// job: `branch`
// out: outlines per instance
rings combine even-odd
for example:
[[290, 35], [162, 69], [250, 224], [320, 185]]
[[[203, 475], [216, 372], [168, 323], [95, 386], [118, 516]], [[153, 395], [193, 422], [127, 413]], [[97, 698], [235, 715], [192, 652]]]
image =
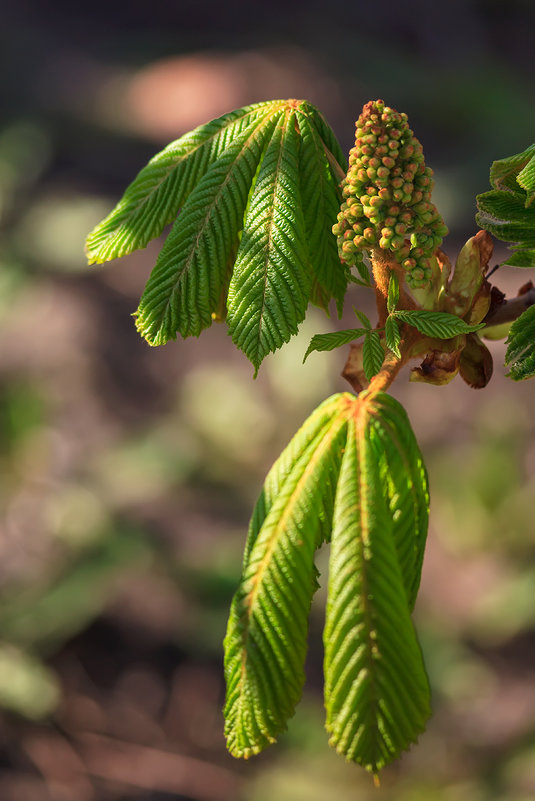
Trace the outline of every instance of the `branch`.
[[505, 301], [490, 311], [483, 321], [486, 326], [495, 326], [516, 320], [526, 309], [535, 304], [535, 287], [531, 286], [528, 290], [516, 297]]

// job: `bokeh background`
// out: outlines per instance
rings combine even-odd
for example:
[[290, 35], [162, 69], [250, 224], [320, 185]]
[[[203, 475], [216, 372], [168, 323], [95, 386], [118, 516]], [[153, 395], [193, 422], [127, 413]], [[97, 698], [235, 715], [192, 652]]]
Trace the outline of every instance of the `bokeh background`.
[[[198, 339], [150, 349], [136, 335], [131, 316], [160, 244], [101, 269], [85, 267], [82, 241], [152, 154], [190, 128], [237, 106], [275, 97], [305, 97], [321, 107], [346, 150], [352, 143], [354, 121], [363, 103], [378, 96], [407, 113], [437, 175], [436, 201], [452, 232], [446, 247], [451, 256], [474, 230], [475, 193], [487, 190], [490, 162], [526, 148], [535, 138], [534, 53], [535, 5], [529, 0], [472, 0], [332, 3], [268, 0], [263, 3], [139, 0], [79, 2], [8, 1], [3, 3], [1, 28], [0, 233], [0, 798], [4, 801], [320, 801], [526, 801], [535, 798], [535, 383], [515, 385], [504, 376], [502, 342], [492, 345], [496, 372], [486, 392], [474, 392], [457, 380], [444, 389], [398, 382], [393, 392], [406, 404], [427, 461], [432, 489], [431, 530], [416, 618], [433, 688], [434, 715], [418, 746], [383, 773], [381, 788], [375, 790], [368, 775], [330, 752], [323, 729], [321, 636], [325, 579], [313, 606], [305, 696], [278, 747], [245, 764], [226, 755], [222, 733], [222, 644], [229, 601], [237, 583], [248, 516], [267, 468], [299, 424], [323, 397], [346, 388], [340, 376], [345, 353], [316, 354], [300, 366], [310, 335], [349, 325], [312, 311], [298, 337], [265, 363], [256, 382], [243, 356], [234, 351], [223, 327], [215, 325]], [[501, 269], [495, 282], [511, 295], [526, 278], [525, 272]], [[367, 310], [371, 299], [354, 288], [347, 303]], [[326, 553], [318, 561], [325, 577]]]

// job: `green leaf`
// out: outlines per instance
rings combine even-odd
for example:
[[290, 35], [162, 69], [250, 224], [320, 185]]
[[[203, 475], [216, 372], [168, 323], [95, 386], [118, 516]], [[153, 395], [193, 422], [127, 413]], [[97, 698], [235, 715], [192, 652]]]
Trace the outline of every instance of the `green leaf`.
[[316, 410], [305, 423], [270, 471], [251, 520], [240, 585], [233, 600], [225, 643], [225, 672], [227, 687], [225, 711], [227, 745], [232, 755], [247, 757], [260, 751], [276, 739], [277, 735], [284, 730], [302, 692], [309, 612], [312, 596], [317, 586], [314, 551], [330, 534], [336, 485], [346, 434], [348, 408], [355, 398], [347, 393], [332, 397]]
[[139, 331], [151, 345], [161, 345], [175, 336], [178, 330], [183, 337], [198, 334], [212, 323], [212, 315], [218, 307], [222, 288], [226, 277], [228, 260], [237, 246], [251, 184], [262, 156], [265, 144], [271, 135], [277, 118], [281, 112], [268, 118], [263, 118], [246, 128], [211, 167], [189, 196], [161, 252], [147, 284], [138, 308], [136, 324]]
[[385, 356], [378, 331], [373, 330], [369, 330], [366, 334], [363, 345], [363, 364], [365, 375], [369, 382], [381, 369]]
[[401, 353], [399, 347], [401, 337], [399, 327], [394, 316], [390, 315], [387, 319], [385, 325], [385, 338], [387, 346], [394, 354], [397, 358], [401, 358]]
[[393, 312], [397, 305], [399, 298], [399, 282], [396, 274], [392, 273], [390, 277], [388, 289], [387, 305], [387, 309], [389, 313]]
[[490, 180], [494, 190], [477, 196], [478, 212], [476, 219], [478, 225], [503, 241], [518, 243], [518, 249], [522, 255], [513, 255], [504, 263], [508, 265], [527, 267], [532, 266], [533, 260], [526, 252], [535, 249], [535, 208], [532, 204], [535, 197], [535, 144], [522, 153], [493, 163], [490, 174]]
[[410, 610], [414, 607], [420, 582], [428, 527], [429, 505], [429, 494], [426, 468], [409, 420], [402, 405], [389, 395], [381, 392], [373, 397], [370, 419], [370, 440], [376, 452], [383, 487], [386, 493], [393, 529], [393, 533]]
[[506, 343], [508, 347], [506, 352], [505, 361], [510, 368], [508, 375], [517, 382], [535, 376], [535, 306], [530, 306], [512, 325]]
[[514, 191], [518, 190], [518, 183], [517, 178], [526, 165], [530, 162], [535, 155], [535, 145], [532, 145], [523, 152], [507, 158], [495, 161], [493, 163], [490, 170], [490, 182], [494, 189], [503, 190], [510, 190]]
[[412, 623], [394, 537], [393, 522], [384, 488], [380, 448], [385, 439], [377, 435], [375, 426], [381, 426], [381, 413], [377, 414], [376, 424], [371, 426], [367, 407], [363, 404], [359, 413], [350, 418], [335, 502], [330, 562], [326, 624], [324, 633], [325, 655], [325, 698], [330, 741], [337, 751], [375, 773], [416, 740], [424, 729], [429, 713], [429, 688], [421, 653]]
[[320, 334], [313, 336], [304, 357], [303, 362], [305, 361], [310, 353], [314, 351], [329, 351], [346, 344], [348, 344], [366, 333], [367, 329], [364, 328], [360, 329], [350, 329], [332, 332], [325, 334]]
[[515, 267], [526, 268], [535, 267], [535, 249], [523, 248], [516, 248], [504, 263], [506, 265]]
[[421, 310], [396, 310], [392, 316], [414, 327], [423, 334], [432, 338], [449, 339], [458, 335], [469, 333], [482, 328], [485, 324], [469, 325], [457, 316], [443, 312], [437, 312]]
[[338, 188], [340, 203], [342, 200], [342, 195], [340, 185], [347, 171], [348, 167], [346, 158], [332, 129], [326, 121], [322, 113], [315, 107], [306, 101], [300, 101], [299, 108], [302, 112], [314, 117], [314, 124], [320, 135], [322, 140], [328, 162], [331, 168], [333, 179]]
[[317, 109], [306, 101], [289, 99], [261, 103], [231, 112], [196, 129], [167, 147], [142, 170], [113, 211], [87, 238], [89, 262], [102, 262], [131, 252], [159, 236], [166, 225], [177, 218], [148, 282], [135, 317], [138, 329], [151, 345], [160, 345], [177, 335], [197, 335], [215, 319], [227, 319], [232, 339], [249, 357], [257, 370], [263, 358], [295, 334], [310, 301], [326, 309], [334, 296], [340, 313], [351, 272], [340, 263], [331, 229], [338, 212], [340, 196], [340, 174], [346, 165], [334, 134]]
[[529, 149], [533, 155], [528, 162], [522, 170], [521, 170], [517, 176], [517, 183], [526, 191], [527, 195], [526, 206], [530, 206], [535, 197], [535, 146], [533, 146]]
[[237, 137], [249, 126], [282, 110], [286, 101], [277, 100], [259, 103], [236, 110], [200, 126], [169, 145], [148, 163], [129, 186], [115, 208], [88, 236], [86, 247], [89, 263], [102, 263], [144, 247], [154, 238], [159, 236], [166, 225], [173, 220], [195, 186], [229, 145]]
[[353, 307], [353, 311], [356, 316], [364, 327], [367, 329], [371, 329], [371, 323], [368, 317], [362, 312]]
[[250, 201], [229, 289], [227, 323], [234, 342], [247, 356], [255, 367], [255, 375], [262, 360], [268, 353], [277, 349], [295, 333], [306, 312], [312, 281], [311, 273], [309, 269], [305, 227], [300, 197], [297, 138], [295, 112], [287, 110], [284, 117], [278, 123], [266, 151]]
[[332, 176], [325, 151], [325, 146], [314, 123], [317, 118], [311, 111], [310, 115], [298, 112], [296, 116], [301, 136], [299, 163], [300, 185], [307, 239], [311, 263], [317, 280], [324, 296], [315, 299], [316, 305], [325, 306], [331, 296], [335, 298], [340, 317], [348, 281], [348, 271], [340, 261], [337, 250], [336, 240], [332, 233], [332, 227], [336, 220], [340, 205], [337, 185]]
[[485, 193], [478, 195], [478, 207], [480, 212], [484, 212], [497, 221], [502, 220], [514, 220], [520, 223], [532, 223], [534, 218], [533, 211], [526, 208], [525, 203], [526, 198], [524, 193], [518, 192], [492, 190]]

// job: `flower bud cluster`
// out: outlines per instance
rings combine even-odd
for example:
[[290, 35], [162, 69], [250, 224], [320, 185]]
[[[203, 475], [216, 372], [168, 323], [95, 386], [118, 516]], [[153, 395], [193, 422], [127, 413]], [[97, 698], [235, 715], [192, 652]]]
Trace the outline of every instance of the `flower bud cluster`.
[[356, 262], [358, 251], [380, 248], [391, 252], [396, 261], [405, 269], [407, 284], [414, 288], [425, 287], [431, 277], [430, 258], [448, 231], [431, 200], [433, 182], [431, 169], [425, 166], [422, 146], [409, 127], [406, 115], [386, 106], [382, 100], [366, 103], [356, 125], [356, 143], [349, 156], [349, 169], [342, 185], [344, 199], [333, 232], [337, 237], [339, 255], [342, 261], [351, 266]]

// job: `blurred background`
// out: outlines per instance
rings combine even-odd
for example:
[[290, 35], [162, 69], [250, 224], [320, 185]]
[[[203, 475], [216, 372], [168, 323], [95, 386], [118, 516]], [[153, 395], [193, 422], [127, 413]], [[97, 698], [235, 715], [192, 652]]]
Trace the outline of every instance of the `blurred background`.
[[[161, 244], [102, 268], [86, 268], [82, 245], [87, 232], [109, 211], [133, 176], [156, 151], [189, 129], [242, 104], [279, 97], [304, 97], [321, 107], [346, 151], [351, 146], [354, 121], [365, 101], [380, 97], [407, 114], [437, 176], [436, 201], [452, 232], [445, 245], [450, 257], [474, 231], [475, 193], [486, 190], [491, 160], [521, 151], [535, 140], [534, 5], [530, 0], [407, 0], [403, 3], [215, 2], [36, 2], [4, 2], [1, 27], [0, 232], [0, 798], [4, 801], [272, 801], [369, 801], [525, 801], [535, 798], [535, 439], [534, 432], [535, 382], [516, 386], [504, 376], [502, 343], [494, 344], [495, 374], [487, 392], [470, 391], [459, 379], [444, 389], [398, 381], [394, 391], [409, 412], [429, 469], [432, 491], [431, 530], [416, 618], [433, 688], [434, 715], [419, 744], [382, 775], [381, 789], [374, 789], [369, 776], [331, 753], [323, 730], [321, 637], [327, 553], [318, 555], [324, 581], [313, 606], [305, 695], [280, 744], [246, 764], [226, 755], [222, 733], [222, 643], [229, 601], [237, 584], [248, 517], [265, 473], [298, 425], [325, 396], [347, 388], [339, 376], [346, 353], [314, 354], [301, 366], [310, 335], [351, 325], [351, 305], [370, 308], [364, 290], [349, 290], [346, 318], [340, 322], [312, 310], [298, 337], [264, 363], [256, 382], [246, 358], [234, 351], [224, 327], [215, 325], [198, 339], [150, 349], [136, 334], [131, 316]], [[527, 274], [504, 268], [495, 277], [499, 287], [513, 295]]]

